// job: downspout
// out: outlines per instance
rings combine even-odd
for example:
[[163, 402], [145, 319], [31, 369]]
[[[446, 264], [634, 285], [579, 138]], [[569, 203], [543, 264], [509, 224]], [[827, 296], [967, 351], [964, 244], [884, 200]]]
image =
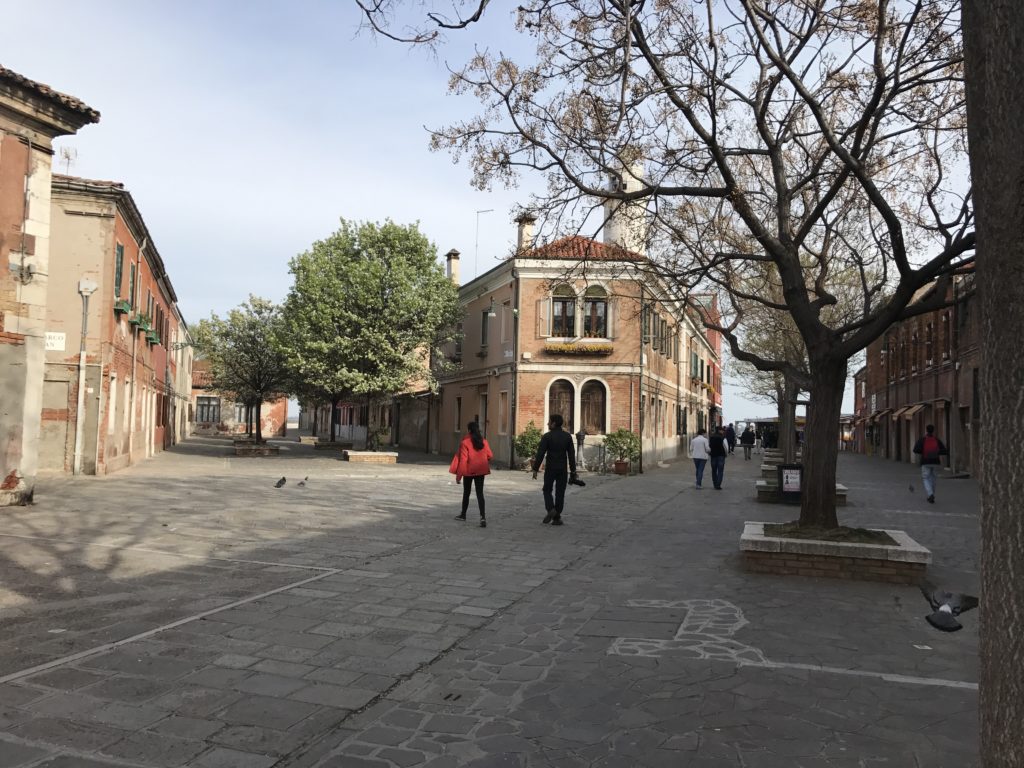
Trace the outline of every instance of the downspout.
[[89, 297], [98, 287], [95, 282], [86, 278], [79, 280], [78, 291], [82, 297], [82, 313], [80, 346], [78, 358], [78, 385], [76, 403], [76, 420], [74, 449], [72, 470], [74, 475], [81, 474], [85, 419], [83, 413], [85, 404], [86, 360], [87, 351], [88, 315]]
[[513, 268], [511, 273], [514, 281], [513, 316], [513, 359], [512, 368], [510, 429], [509, 442], [509, 470], [515, 469], [515, 437], [517, 433], [516, 421], [517, 413], [517, 392], [519, 349], [520, 281], [517, 269]]
[[[137, 329], [133, 328], [133, 333], [131, 373], [131, 384], [129, 408], [128, 447], [128, 463], [130, 467], [133, 463], [134, 453], [134, 438], [136, 415], [137, 369], [138, 334]], [[132, 303], [132, 311], [136, 310], [140, 293], [141, 283], [141, 262], [144, 251], [148, 244], [148, 238], [144, 237], [136, 257], [136, 278], [131, 299]]]
[[640, 339], [638, 396], [639, 394], [639, 434], [641, 447], [638, 465], [638, 473], [643, 475], [643, 462], [644, 448], [643, 444], [644, 434], [645, 415], [644, 390], [644, 348], [645, 342], [644, 338], [645, 324], [647, 320], [647, 314], [644, 303], [644, 289], [641, 285]]

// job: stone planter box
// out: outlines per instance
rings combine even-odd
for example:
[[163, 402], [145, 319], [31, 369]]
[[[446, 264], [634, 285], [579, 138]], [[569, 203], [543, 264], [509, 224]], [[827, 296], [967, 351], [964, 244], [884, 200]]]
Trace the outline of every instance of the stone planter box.
[[344, 450], [342, 455], [343, 460], [355, 463], [390, 464], [397, 464], [398, 452], [368, 451], [364, 451]]
[[262, 456], [274, 456], [278, 455], [280, 451], [279, 447], [266, 444], [246, 443], [236, 443], [234, 448], [235, 456], [243, 457]]
[[[766, 477], [755, 482], [757, 497], [757, 502], [772, 503], [779, 503], [778, 485], [777, 476], [773, 474], [771, 477]], [[835, 502], [837, 506], [846, 506], [847, 502], [848, 488], [842, 484], [836, 483], [836, 491]]]
[[746, 522], [740, 543], [746, 569], [753, 572], [783, 575], [796, 575], [917, 585], [924, 579], [927, 567], [931, 562], [931, 552], [900, 530], [884, 530], [896, 542], [897, 546], [798, 539], [764, 536], [764, 522]]
[[333, 442], [329, 441], [317, 441], [314, 445], [315, 450], [337, 451], [342, 452], [353, 448], [354, 446], [353, 442], [345, 442], [337, 441]]
[[307, 435], [300, 435], [299, 440], [300, 444], [316, 445], [318, 440], [317, 436]]

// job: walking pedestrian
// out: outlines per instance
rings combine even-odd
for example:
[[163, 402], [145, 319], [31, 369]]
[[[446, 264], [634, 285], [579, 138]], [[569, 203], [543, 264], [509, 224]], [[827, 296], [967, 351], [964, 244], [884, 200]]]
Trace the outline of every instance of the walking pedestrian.
[[724, 477], [724, 469], [728, 448], [727, 440], [720, 426], [716, 426], [713, 434], [709, 439], [709, 459], [711, 467], [713, 485], [716, 490], [721, 490]]
[[691, 440], [690, 447], [690, 454], [695, 466], [696, 479], [695, 488], [699, 491], [702, 487], [702, 481], [704, 472], [709, 456], [710, 445], [706, 436], [706, 431], [703, 427], [698, 429], [697, 435]]
[[728, 444], [728, 453], [734, 453], [737, 437], [736, 431], [733, 423], [729, 423], [725, 430], [725, 439]]
[[542, 522], [546, 524], [563, 525], [561, 517], [564, 507], [564, 499], [566, 486], [570, 479], [575, 482], [577, 478], [577, 468], [572, 436], [563, 430], [563, 417], [559, 414], [552, 414], [548, 423], [549, 431], [542, 436], [533, 464], [533, 479], [537, 478], [539, 467], [544, 464], [543, 495], [546, 513]]
[[934, 503], [936, 479], [935, 468], [941, 464], [941, 456], [948, 455], [948, 449], [934, 434], [934, 425], [928, 424], [926, 428], [926, 434], [918, 440], [913, 448], [913, 453], [921, 456], [920, 460], [922, 480], [929, 503]]
[[751, 452], [755, 443], [755, 433], [751, 425], [748, 424], [740, 437], [740, 442], [743, 448], [745, 460], [751, 460]]
[[478, 422], [474, 421], [467, 425], [468, 435], [461, 441], [458, 452], [453, 461], [450, 469], [456, 476], [456, 483], [463, 483], [463, 494], [461, 512], [455, 519], [465, 521], [468, 509], [471, 487], [475, 487], [480, 516], [480, 527], [486, 527], [485, 504], [483, 488], [485, 475], [490, 474], [489, 461], [494, 457], [487, 440], [482, 436]]

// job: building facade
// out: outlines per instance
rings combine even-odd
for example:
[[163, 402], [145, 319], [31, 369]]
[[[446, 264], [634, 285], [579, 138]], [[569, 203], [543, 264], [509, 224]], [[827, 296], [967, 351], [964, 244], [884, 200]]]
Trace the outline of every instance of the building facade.
[[40, 465], [43, 469], [105, 475], [153, 455], [187, 436], [192, 353], [188, 331], [178, 309], [176, 294], [159, 253], [129, 192], [120, 183], [54, 175], [52, 183], [52, 275], [46, 314], [47, 343], [40, 446]]
[[[398, 398], [392, 420], [394, 436], [401, 446], [453, 454], [470, 420], [478, 421], [494, 452], [496, 464], [513, 465], [513, 439], [531, 423], [543, 431], [551, 414], [562, 414], [566, 431], [585, 433], [585, 455], [593, 457], [606, 434], [622, 427], [641, 435], [645, 463], [675, 457], [684, 452], [694, 430], [721, 422], [721, 340], [704, 331], [700, 315], [704, 311], [717, 320], [717, 306], [710, 296], [687, 305], [649, 277], [640, 254], [617, 241], [631, 244], [628, 226], [609, 227], [606, 243], [572, 236], [535, 248], [532, 244], [532, 218], [519, 219], [518, 254], [459, 288], [465, 313], [461, 341], [450, 346], [445, 355], [453, 370], [439, 372], [440, 393]], [[447, 255], [449, 277], [458, 283], [459, 254], [454, 250]]]
[[50, 208], [53, 138], [73, 134], [85, 125], [98, 122], [100, 114], [77, 99], [0, 67], [0, 394], [0, 505], [28, 503], [32, 498], [38, 470], [46, 339], [46, 313], [51, 279]]
[[[238, 436], [246, 433], [248, 425], [254, 418], [245, 404], [236, 402], [211, 389], [206, 360], [197, 360], [194, 365], [191, 386], [192, 434], [207, 436]], [[260, 408], [261, 434], [263, 438], [287, 436], [287, 398], [283, 397], [273, 401], [265, 401]]]
[[926, 424], [933, 424], [939, 437], [949, 447], [948, 468], [956, 472], [973, 473], [977, 468], [980, 413], [979, 369], [981, 365], [978, 322], [973, 274], [958, 274], [954, 278], [945, 298], [949, 306], [897, 323], [867, 348], [865, 366], [854, 374], [856, 443], [860, 452], [904, 462], [916, 462], [912, 447], [925, 432]]

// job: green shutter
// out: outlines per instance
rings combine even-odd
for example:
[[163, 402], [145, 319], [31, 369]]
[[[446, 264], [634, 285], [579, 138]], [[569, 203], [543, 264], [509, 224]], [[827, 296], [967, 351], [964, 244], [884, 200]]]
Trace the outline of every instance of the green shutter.
[[123, 269], [124, 253], [124, 247], [120, 244], [116, 244], [116, 251], [115, 278], [115, 298], [120, 298], [121, 294], [121, 289]]
[[135, 306], [135, 293], [136, 271], [136, 266], [133, 262], [130, 266], [129, 291], [128, 299], [133, 310]]

